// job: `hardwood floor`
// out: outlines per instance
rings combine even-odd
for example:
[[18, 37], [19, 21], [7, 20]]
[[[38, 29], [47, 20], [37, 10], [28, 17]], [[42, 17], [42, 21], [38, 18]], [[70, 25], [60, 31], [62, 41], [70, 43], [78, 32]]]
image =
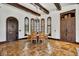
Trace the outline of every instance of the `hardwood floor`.
[[3, 56], [77, 56], [79, 51], [77, 49], [79, 48], [79, 44], [77, 44], [65, 42], [54, 40], [47, 40], [49, 41], [45, 44], [41, 44], [35, 45], [37, 44], [32, 44], [26, 39], [24, 40], [20, 40], [7, 43], [1, 44], [0, 47], [0, 55]]

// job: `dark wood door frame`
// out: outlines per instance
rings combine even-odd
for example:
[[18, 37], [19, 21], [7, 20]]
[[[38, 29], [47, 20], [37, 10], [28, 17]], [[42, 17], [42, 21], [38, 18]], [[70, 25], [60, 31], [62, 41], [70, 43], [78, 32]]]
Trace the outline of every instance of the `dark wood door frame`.
[[16, 37], [17, 39], [14, 40], [18, 40], [18, 27], [19, 27], [18, 20], [14, 17], [8, 17], [6, 20], [6, 40], [8, 43], [8, 21], [12, 18], [14, 19], [11, 19], [17, 22], [17, 26], [16, 24], [17, 28], [17, 36]]

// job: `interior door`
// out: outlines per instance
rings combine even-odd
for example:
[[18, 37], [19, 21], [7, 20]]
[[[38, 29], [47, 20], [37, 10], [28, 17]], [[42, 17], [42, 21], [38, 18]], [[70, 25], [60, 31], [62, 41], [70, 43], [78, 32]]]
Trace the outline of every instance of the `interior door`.
[[67, 11], [69, 12], [62, 13], [60, 23], [60, 28], [61, 40], [71, 42], [76, 42], [76, 32], [75, 28], [76, 30], [75, 23], [75, 10], [73, 11]]
[[72, 13], [70, 14], [68, 14], [67, 25], [67, 41], [71, 42], [75, 42], [75, 34], [76, 36], [75, 31], [75, 18]]
[[61, 36], [61, 40], [62, 40], [66, 41], [67, 37], [65, 36], [67, 35], [66, 30], [66, 21], [67, 15], [66, 15], [62, 17], [60, 23], [61, 29], [60, 27]]
[[9, 17], [7, 20], [7, 27], [6, 25], [7, 29], [7, 36], [6, 34], [7, 38], [7, 41], [13, 41], [18, 39], [18, 23], [17, 19], [13, 17]]

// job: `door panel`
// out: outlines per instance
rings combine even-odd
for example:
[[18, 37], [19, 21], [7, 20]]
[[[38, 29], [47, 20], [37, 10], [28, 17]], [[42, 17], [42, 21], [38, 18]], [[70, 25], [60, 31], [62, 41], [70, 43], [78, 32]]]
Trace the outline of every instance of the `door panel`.
[[66, 29], [65, 25], [66, 27], [65, 18], [64, 16], [62, 19], [61, 17], [61, 24], [60, 22], [61, 26], [60, 24], [61, 28], [61, 40], [64, 40], [65, 42], [66, 38], [65, 28]]
[[67, 40], [73, 42], [75, 42], [75, 17], [71, 17], [71, 14], [68, 15], [67, 26], [67, 30], [68, 28], [67, 33]]
[[72, 24], [71, 19], [71, 14], [68, 15], [67, 24], [67, 41], [71, 41], [72, 33], [71, 34], [72, 31], [71, 22]]
[[[72, 27], [72, 42], [76, 42], [75, 38], [76, 39], [76, 27], [75, 27], [75, 17], [72, 17], [72, 24], [71, 24], [72, 26], [71, 27]], [[72, 24], [73, 24], [73, 25]]]
[[67, 27], [68, 29], [68, 33], [67, 37], [68, 41], [74, 42], [75, 40], [75, 17], [71, 17], [71, 14], [69, 14], [68, 17]]
[[7, 36], [6, 34], [7, 38], [7, 41], [13, 41], [17, 39], [18, 39], [18, 20], [17, 22], [16, 18], [11, 17], [7, 19]]

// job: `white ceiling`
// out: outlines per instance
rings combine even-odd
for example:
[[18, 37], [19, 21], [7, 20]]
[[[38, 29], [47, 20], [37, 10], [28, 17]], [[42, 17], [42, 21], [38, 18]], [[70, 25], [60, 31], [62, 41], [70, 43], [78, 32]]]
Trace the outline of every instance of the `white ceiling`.
[[48, 10], [50, 11], [54, 10], [53, 11], [58, 9], [56, 7], [53, 3], [42, 3], [40, 4]]
[[[35, 5], [30, 3], [18, 3], [21, 5], [34, 11], [41, 14], [45, 13], [39, 9], [40, 8]], [[38, 11], [39, 11], [40, 12], [38, 12]]]
[[19, 3], [19, 4], [24, 6], [24, 7], [34, 10], [32, 11], [36, 11], [36, 7], [32, 5], [29, 3]]
[[[53, 4], [55, 3], [39, 3], [50, 12], [52, 11], [56, 11], [57, 9], [55, 5]], [[33, 5], [33, 2], [32, 4], [28, 3], [19, 3], [22, 5], [30, 9], [32, 9], [32, 10], [37, 12], [37, 10], [36, 6]], [[61, 7], [72, 5], [77, 3], [60, 3]], [[40, 8], [38, 13], [40, 13], [41, 9], [40, 11]]]
[[60, 3], [61, 7], [68, 6], [69, 5], [73, 5], [77, 3]]
[[[39, 3], [48, 10], [50, 11], [54, 11], [57, 10], [56, 5], [55, 7], [54, 3]], [[61, 7], [62, 7], [75, 4], [77, 3], [60, 3]]]

